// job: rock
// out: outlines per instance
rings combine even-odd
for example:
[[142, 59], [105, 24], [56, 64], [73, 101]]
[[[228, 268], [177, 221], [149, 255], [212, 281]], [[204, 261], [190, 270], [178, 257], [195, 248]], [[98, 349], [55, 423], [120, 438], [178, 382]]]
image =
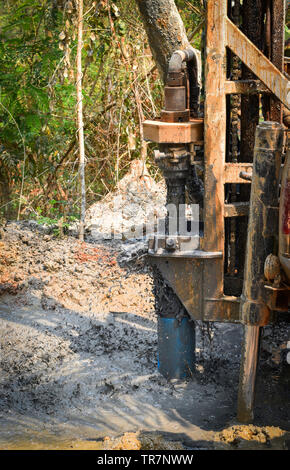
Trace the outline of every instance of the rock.
[[127, 263], [141, 258], [147, 253], [148, 249], [148, 243], [144, 238], [142, 241], [138, 241], [134, 243], [127, 243], [122, 244], [121, 249], [121, 251], [118, 260], [121, 264], [123, 263]]
[[49, 272], [54, 272], [59, 270], [59, 266], [57, 266], [53, 261], [47, 260], [49, 261], [44, 262], [43, 266], [45, 270], [47, 270]]

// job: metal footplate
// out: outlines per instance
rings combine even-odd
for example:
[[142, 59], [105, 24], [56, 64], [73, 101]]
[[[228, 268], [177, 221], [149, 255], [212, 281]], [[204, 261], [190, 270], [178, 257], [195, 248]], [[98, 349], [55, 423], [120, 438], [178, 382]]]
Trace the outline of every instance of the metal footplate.
[[184, 236], [178, 235], [174, 236], [170, 235], [166, 236], [161, 236], [155, 235], [153, 238], [149, 239], [148, 248], [148, 254], [153, 257], [174, 258], [181, 258], [204, 259], [222, 258], [223, 254], [219, 251], [215, 252], [209, 252], [203, 251], [199, 249], [199, 236]]

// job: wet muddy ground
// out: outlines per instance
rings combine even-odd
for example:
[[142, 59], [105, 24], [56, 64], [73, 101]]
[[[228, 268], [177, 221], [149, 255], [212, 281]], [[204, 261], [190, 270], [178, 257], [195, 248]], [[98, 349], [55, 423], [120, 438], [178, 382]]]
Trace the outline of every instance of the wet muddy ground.
[[168, 381], [157, 372], [157, 335], [151, 274], [142, 257], [129, 264], [125, 263], [123, 255], [124, 245], [120, 242], [95, 242], [89, 239], [82, 243], [72, 237], [59, 238], [38, 228], [32, 223], [10, 223], [1, 230], [0, 249], [0, 442], [0, 449], [25, 448], [108, 448], [120, 448], [120, 436], [126, 433], [138, 433], [130, 436], [141, 448], [148, 437], [153, 447], [162, 441], [173, 448], [179, 443], [186, 448], [251, 448], [290, 449], [290, 366], [283, 362], [281, 353], [290, 339], [290, 324], [285, 322], [264, 329], [258, 377], [255, 424], [251, 426], [239, 426], [235, 419], [242, 329], [240, 325], [197, 326], [197, 366], [190, 381]]

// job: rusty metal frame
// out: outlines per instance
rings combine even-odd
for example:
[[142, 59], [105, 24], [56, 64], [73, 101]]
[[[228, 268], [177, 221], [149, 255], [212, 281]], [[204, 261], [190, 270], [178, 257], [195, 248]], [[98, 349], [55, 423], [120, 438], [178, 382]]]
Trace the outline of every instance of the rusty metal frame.
[[290, 84], [287, 78], [283, 74], [237, 27], [228, 17], [225, 19], [226, 29], [226, 44], [243, 62], [264, 84], [289, 110], [290, 107]]
[[[204, 139], [204, 206], [203, 210], [204, 222], [204, 235], [200, 240], [200, 252], [205, 260], [200, 264], [199, 256], [192, 256], [191, 262], [183, 260], [188, 264], [189, 281], [180, 283], [178, 277], [184, 278], [180, 265], [182, 259], [177, 261], [174, 256], [168, 255], [168, 261], [159, 259], [157, 254], [150, 254], [165, 278], [169, 276], [168, 280], [181, 300], [186, 298], [186, 307], [193, 318], [214, 321], [237, 321], [239, 297], [229, 297], [224, 294], [225, 232], [225, 219], [249, 215], [249, 202], [235, 202], [231, 204], [225, 203], [225, 184], [247, 184], [251, 183], [252, 163], [226, 163], [227, 94], [270, 94], [270, 99], [273, 99], [278, 113], [280, 108], [276, 106], [278, 100], [290, 108], [290, 82], [280, 71], [239, 29], [228, 17], [228, 0], [207, 0], [205, 83], [206, 95], [205, 99], [204, 126], [202, 120], [192, 120], [188, 122], [176, 123], [163, 122], [159, 120], [144, 121], [144, 138], [159, 143], [195, 143], [200, 145]], [[254, 74], [259, 79], [232, 81], [227, 79], [227, 48], [231, 49]], [[188, 291], [192, 292], [192, 283], [196, 284], [191, 301], [188, 300]], [[214, 260], [206, 259], [210, 253], [220, 253]], [[170, 277], [169, 272], [174, 273], [174, 278]], [[170, 261], [170, 268], [165, 266]]]
[[225, 214], [224, 199], [224, 174], [226, 147], [226, 94], [225, 90], [226, 74], [226, 33], [227, 1], [218, 2], [209, 0], [207, 6], [206, 60], [205, 69], [206, 84], [205, 82], [206, 93], [204, 121], [205, 154], [204, 203], [204, 237], [201, 244], [201, 248], [206, 251], [221, 251], [223, 255], [221, 259], [216, 260], [215, 264], [205, 263], [203, 273], [204, 277], [207, 281], [204, 290], [203, 311], [207, 311], [207, 316], [212, 320], [219, 319], [220, 313], [222, 318], [224, 314], [217, 309], [217, 302], [211, 299], [218, 299], [223, 304], [224, 300], [224, 218]]
[[[202, 249], [206, 251], [221, 251], [223, 255], [222, 259], [217, 260], [214, 268], [206, 263], [204, 267], [204, 275], [207, 280], [208, 292], [204, 299], [204, 319], [207, 315], [212, 320], [223, 321], [227, 317], [226, 308], [228, 297], [224, 296], [224, 219], [228, 217], [237, 217], [247, 215], [249, 210], [249, 202], [225, 204], [224, 200], [225, 196], [224, 185], [228, 183], [249, 183], [251, 179], [240, 178], [242, 173], [251, 174], [252, 165], [244, 163], [225, 163], [226, 149], [226, 94], [235, 94], [271, 93], [288, 108], [290, 108], [290, 82], [281, 72], [247, 37], [227, 16], [227, 1], [207, 0], [207, 34], [205, 82], [206, 93], [204, 130], [205, 152], [205, 187], [204, 210], [204, 224], [205, 230]], [[256, 76], [260, 80], [247, 80], [236, 82], [228, 80], [226, 76], [227, 48], [231, 49]], [[235, 313], [232, 320], [235, 321]]]
[[242, 80], [236, 81], [226, 80], [225, 83], [225, 93], [228, 94], [241, 94], [250, 95], [260, 93], [271, 93], [270, 91], [261, 81], [257, 80]]
[[[223, 322], [242, 322], [245, 326], [245, 334], [239, 393], [239, 420], [250, 420], [253, 408], [254, 386], [258, 353], [259, 329], [270, 321], [271, 310], [278, 306], [284, 312], [290, 296], [290, 290], [266, 285], [263, 276], [265, 249], [266, 243], [261, 243], [259, 238], [268, 239], [267, 253], [273, 249], [273, 229], [269, 230], [269, 220], [275, 220], [278, 207], [275, 200], [277, 194], [268, 194], [269, 182], [265, 176], [258, 172], [257, 167], [264, 171], [265, 163], [257, 165], [257, 160], [269, 157], [272, 164], [268, 175], [273, 176], [274, 185], [278, 188], [279, 157], [283, 143], [282, 114], [282, 104], [290, 110], [290, 81], [283, 74], [283, 36], [279, 21], [284, 13], [277, 8], [283, 4], [283, 0], [274, 0], [275, 11], [271, 17], [268, 7], [267, 39], [271, 41], [271, 28], [277, 28], [272, 36], [275, 45], [268, 48], [267, 53], [274, 63], [270, 61], [228, 17], [228, 0], [208, 0], [207, 5], [206, 37], [204, 135], [204, 203], [203, 210], [204, 232], [199, 249], [184, 251], [180, 248], [181, 244], [179, 234], [174, 241], [175, 247], [173, 252], [166, 246], [169, 240], [154, 239], [149, 246], [149, 255], [162, 276], [172, 288], [190, 316], [195, 320]], [[237, 163], [237, 155], [231, 163], [226, 162], [227, 142], [228, 95], [266, 94], [266, 123], [256, 129], [256, 139], [259, 144], [255, 151], [254, 168], [251, 159], [251, 145], [258, 118], [259, 101], [256, 97], [242, 98], [242, 127], [249, 124], [243, 119], [253, 101], [256, 115], [250, 119], [250, 132], [242, 134], [242, 143], [250, 143], [246, 152], [240, 156], [243, 163]], [[225, 219], [244, 216], [251, 215], [248, 233], [248, 243], [251, 249], [246, 257], [245, 276], [242, 296], [240, 278], [224, 277], [225, 264]], [[157, 120], [144, 122], [144, 138], [160, 143], [202, 144], [202, 122], [161, 122]], [[249, 184], [253, 180], [251, 201], [226, 203], [225, 184]], [[231, 81], [227, 79], [229, 50], [243, 62], [248, 80]], [[251, 2], [244, 1], [245, 11], [251, 14], [251, 28], [245, 29], [255, 42], [253, 6]], [[265, 198], [260, 198], [257, 190], [259, 182], [265, 186], [260, 192]], [[266, 131], [264, 137], [257, 139], [258, 133]], [[255, 257], [259, 244], [263, 250]], [[262, 231], [256, 230], [256, 218]], [[236, 296], [227, 296], [224, 292], [236, 293]], [[194, 152], [189, 152], [194, 164]], [[244, 193], [248, 196], [247, 187], [243, 186]], [[243, 100], [249, 103], [243, 109]], [[278, 144], [269, 148], [272, 141]], [[254, 271], [257, 276], [254, 283], [253, 276]], [[277, 122], [269, 122], [270, 118]], [[258, 147], [261, 155], [256, 152]], [[270, 131], [272, 138], [268, 139]], [[233, 225], [235, 231], [236, 219]]]
[[[234, 182], [245, 183], [241, 177], [242, 173], [250, 174], [251, 164], [246, 164], [242, 170], [242, 164], [225, 164], [226, 150], [226, 125], [227, 119], [226, 94], [272, 93], [268, 99], [267, 119], [282, 123], [282, 104], [290, 110], [290, 82], [283, 74], [283, 39], [281, 20], [284, 16], [284, 0], [277, 0], [272, 3], [272, 18], [268, 17], [269, 38], [274, 44], [268, 49], [269, 59], [265, 56], [235, 24], [227, 16], [228, 0], [208, 0], [207, 5], [206, 89], [205, 118], [205, 190], [204, 213], [205, 220], [204, 249], [212, 251], [220, 250], [225, 257], [224, 236], [224, 217], [235, 217], [248, 214], [249, 203], [224, 204], [225, 197], [224, 184]], [[260, 244], [264, 250], [270, 247], [274, 231], [269, 230], [268, 223], [275, 205], [276, 194], [267, 194], [266, 184], [264, 190], [270, 203], [267, 210], [259, 204], [261, 198], [257, 194], [258, 180], [261, 185], [266, 182], [264, 175], [258, 174], [256, 164], [251, 198], [250, 225], [248, 236], [248, 243], [253, 252], [247, 252], [243, 296], [230, 299], [223, 295], [224, 277], [224, 263], [217, 259], [215, 267], [205, 263], [203, 274], [209, 291], [215, 295], [206, 295], [203, 300], [203, 320], [215, 318], [219, 321], [235, 321], [239, 309], [238, 320], [244, 323], [244, 340], [241, 365], [238, 402], [238, 420], [249, 423], [253, 417], [254, 395], [257, 364], [260, 326], [266, 325], [270, 320], [271, 307], [277, 307], [279, 298], [281, 310], [287, 308], [289, 293], [282, 289], [267, 288], [263, 281], [264, 252], [258, 253], [258, 262], [254, 260], [253, 251]], [[226, 80], [227, 58], [228, 47], [260, 81], [255, 80], [236, 82]], [[279, 158], [272, 155], [271, 174], [275, 172], [274, 187], [278, 186], [277, 176], [279, 172]], [[261, 144], [261, 156], [266, 151], [267, 143], [265, 139]], [[255, 285], [254, 274], [249, 269], [253, 266], [258, 267]], [[260, 230], [255, 227], [255, 217], [259, 218], [258, 222]], [[267, 122], [267, 126], [274, 128], [274, 124]], [[258, 237], [263, 238], [262, 245]], [[256, 244], [252, 241], [257, 236]], [[256, 161], [259, 156], [256, 152]], [[256, 138], [258, 144], [258, 132]]]

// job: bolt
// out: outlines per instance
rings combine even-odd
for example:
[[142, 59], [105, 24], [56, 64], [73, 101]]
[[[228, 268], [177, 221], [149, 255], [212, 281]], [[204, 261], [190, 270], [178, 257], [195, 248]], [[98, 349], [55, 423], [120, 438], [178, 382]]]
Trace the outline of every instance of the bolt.
[[166, 247], [168, 250], [172, 250], [172, 251], [176, 249], [176, 240], [173, 239], [173, 238], [170, 238], [166, 239]]

